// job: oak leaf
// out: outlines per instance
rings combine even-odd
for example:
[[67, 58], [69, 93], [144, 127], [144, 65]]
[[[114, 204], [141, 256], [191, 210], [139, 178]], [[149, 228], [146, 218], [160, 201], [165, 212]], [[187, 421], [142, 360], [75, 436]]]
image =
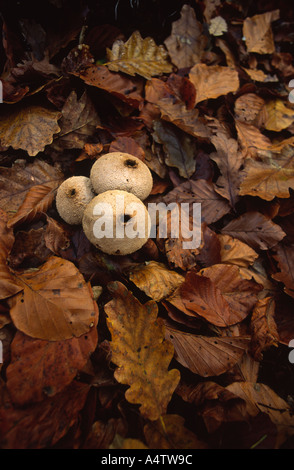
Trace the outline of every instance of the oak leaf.
[[197, 93], [196, 98], [196, 104], [208, 99], [214, 99], [232, 92], [232, 93], [237, 91], [239, 87], [239, 81], [238, 72], [231, 68], [217, 65], [213, 66], [208, 66], [205, 64], [196, 64], [191, 70], [189, 76], [190, 81], [194, 84]]
[[139, 31], [135, 31], [125, 44], [122, 40], [115, 41], [111, 49], [113, 50], [107, 49], [107, 54], [108, 60], [107, 65], [110, 71], [121, 72], [134, 76], [137, 74], [142, 76], [147, 79], [151, 79], [151, 77], [161, 75], [164, 73], [171, 73], [173, 69], [172, 64], [168, 62], [168, 55], [163, 45], [157, 46], [154, 40], [150, 37], [143, 39]]
[[156, 421], [157, 422], [147, 423], [144, 427], [144, 432], [145, 438], [150, 449], [206, 449], [207, 445], [198, 439], [197, 436], [184, 426], [184, 418], [178, 415], [172, 415], [166, 414]]
[[197, 63], [201, 62], [201, 58], [205, 48], [207, 40], [203, 34], [203, 28], [201, 23], [197, 20], [194, 9], [186, 4], [182, 7], [180, 19], [172, 23], [172, 29], [171, 34], [164, 42], [165, 46], [166, 46], [172, 61], [178, 68], [187, 68], [191, 67]]
[[265, 14], [256, 15], [250, 18], [246, 18], [243, 25], [243, 35], [245, 38], [248, 53], [249, 52], [254, 52], [260, 54], [271, 54], [275, 52], [275, 47], [273, 35], [271, 25], [272, 22], [278, 20], [280, 16], [279, 10], [274, 10], [274, 11], [263, 13]]
[[157, 318], [157, 307], [155, 301], [150, 301], [143, 305], [120, 283], [114, 282], [109, 284], [109, 288], [114, 298], [105, 307], [107, 318], [107, 324], [112, 336], [111, 346], [112, 354], [112, 362], [118, 366], [114, 374], [117, 381], [130, 386], [125, 395], [127, 400], [131, 403], [141, 404], [140, 411], [142, 416], [152, 421], [157, 420], [165, 411], [179, 380], [179, 372], [175, 369], [167, 371], [173, 355], [173, 345], [164, 339], [164, 329], [163, 322]]
[[93, 328], [90, 333], [85, 334], [80, 337], [62, 341], [47, 341], [31, 338], [18, 331], [17, 332], [11, 344], [11, 361], [6, 371], [7, 383], [7, 387], [13, 403], [21, 406], [41, 401], [47, 396], [52, 397], [58, 393], [71, 383], [78, 371], [82, 370], [90, 355], [96, 347], [97, 343], [97, 329]]
[[173, 343], [175, 350], [175, 359], [192, 372], [204, 377], [218, 376], [230, 370], [233, 366], [239, 362], [249, 346], [249, 338], [231, 337], [209, 337], [191, 334], [179, 331], [172, 328], [166, 327], [166, 337]]
[[281, 227], [270, 220], [269, 218], [258, 212], [252, 211], [254, 212], [248, 212], [235, 219], [230, 222], [222, 229], [222, 233], [229, 235], [240, 240], [255, 250], [266, 250], [274, 246], [285, 237], [285, 234]]
[[71, 262], [52, 256], [40, 269], [19, 273], [14, 272], [15, 279], [24, 290], [9, 300], [11, 317], [17, 329], [31, 337], [51, 341], [58, 341], [80, 336], [90, 331], [94, 325], [97, 317], [96, 307], [90, 289], [77, 269]]
[[40, 152], [44, 150], [46, 146], [52, 143], [54, 134], [59, 133], [60, 128], [57, 122], [61, 116], [60, 112], [47, 109], [40, 106], [30, 106], [5, 116], [0, 117], [0, 139], [2, 147], [12, 147], [15, 149], [21, 149], [27, 151], [30, 156], [35, 156]]
[[142, 290], [155, 301], [159, 301], [172, 294], [172, 292], [184, 282], [184, 277], [176, 272], [168, 269], [161, 263], [154, 261], [149, 262], [136, 267], [130, 272], [129, 278], [138, 288]]

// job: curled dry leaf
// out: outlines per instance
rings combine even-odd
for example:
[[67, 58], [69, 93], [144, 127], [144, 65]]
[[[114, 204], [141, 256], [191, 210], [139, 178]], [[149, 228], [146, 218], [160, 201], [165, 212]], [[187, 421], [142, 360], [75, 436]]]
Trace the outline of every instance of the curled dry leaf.
[[186, 4], [182, 6], [181, 14], [181, 18], [178, 20], [172, 23], [172, 28], [171, 35], [166, 39], [164, 43], [168, 51], [172, 61], [178, 68], [187, 68], [201, 62], [201, 58], [205, 48], [207, 40], [203, 33], [203, 28], [201, 23], [197, 21], [194, 9]]
[[111, 348], [112, 352], [112, 360], [118, 367], [113, 375], [119, 382], [130, 386], [125, 395], [127, 400], [131, 403], [140, 404], [140, 411], [142, 416], [152, 421], [157, 420], [165, 411], [179, 380], [179, 372], [175, 369], [167, 371], [173, 355], [173, 349], [172, 344], [164, 339], [164, 327], [162, 321], [157, 318], [157, 306], [153, 300], [143, 305], [121, 283], [113, 282], [108, 286], [114, 298], [105, 307], [107, 317], [107, 324], [112, 336]]
[[57, 122], [61, 116], [60, 112], [47, 109], [40, 106], [29, 106], [18, 111], [1, 117], [0, 120], [0, 137], [1, 145], [5, 147], [12, 147], [15, 149], [21, 149], [27, 151], [30, 156], [35, 156], [40, 152], [44, 150], [46, 146], [53, 142], [53, 136], [59, 132], [60, 128]]
[[113, 50], [107, 49], [107, 54], [109, 62], [106, 64], [111, 71], [118, 72], [123, 72], [132, 76], [140, 75], [147, 79], [151, 79], [152, 76], [162, 75], [164, 73], [171, 73], [173, 69], [172, 65], [168, 61], [168, 55], [163, 45], [157, 46], [154, 40], [150, 37], [143, 39], [139, 31], [135, 31], [125, 44], [122, 40], [115, 41], [111, 49]]
[[280, 226], [272, 222], [269, 218], [258, 212], [248, 212], [246, 213], [228, 223], [222, 230], [222, 234], [227, 234], [242, 241], [256, 250], [266, 250], [274, 246], [286, 236]]
[[72, 263], [61, 258], [51, 257], [40, 269], [19, 273], [14, 273], [15, 279], [24, 290], [9, 300], [11, 317], [17, 329], [31, 337], [51, 341], [58, 341], [80, 336], [90, 331], [94, 326], [97, 319], [96, 304], [93, 300], [91, 292], [82, 275]]
[[184, 277], [176, 272], [166, 268], [164, 264], [155, 261], [151, 261], [135, 268], [130, 273], [129, 278], [138, 288], [142, 290], [155, 301], [160, 301], [173, 293], [175, 289], [181, 285], [184, 281]]
[[249, 338], [235, 337], [209, 337], [196, 335], [179, 331], [172, 328], [166, 327], [166, 337], [173, 343], [175, 350], [175, 359], [192, 372], [204, 377], [218, 376], [228, 371], [241, 360], [249, 345]]
[[6, 371], [7, 383], [7, 387], [14, 404], [21, 406], [41, 401], [47, 396], [52, 397], [61, 391], [71, 383], [78, 371], [82, 370], [86, 363], [90, 355], [96, 347], [98, 338], [97, 335], [97, 329], [93, 328], [90, 332], [80, 337], [62, 341], [47, 341], [31, 338], [18, 331], [17, 332], [11, 344], [11, 361]]
[[240, 187], [240, 195], [246, 195], [257, 196], [268, 201], [272, 201], [275, 197], [284, 198], [288, 198], [290, 195], [290, 188], [294, 189], [294, 146], [287, 146], [281, 154], [271, 154], [269, 158], [264, 158], [262, 162], [249, 159], [246, 160], [245, 167], [243, 173], [244, 177]]
[[273, 35], [271, 25], [271, 23], [279, 19], [280, 15], [279, 9], [274, 11], [268, 12], [245, 19], [243, 27], [243, 35], [245, 38], [248, 53], [249, 52], [254, 52], [260, 54], [271, 54], [275, 52], [275, 47]]
[[80, 411], [84, 406], [89, 390], [89, 385], [87, 384], [74, 381], [64, 390], [52, 398], [48, 398], [40, 403], [24, 408], [14, 408], [6, 391], [2, 384], [0, 408], [0, 445], [2, 449], [31, 449], [48, 448], [48, 446], [52, 446], [63, 437], [76, 422]]
[[251, 319], [251, 327], [252, 335], [250, 351], [256, 361], [261, 361], [263, 357], [263, 351], [272, 346], [278, 346], [279, 340], [279, 336], [274, 316], [275, 316], [275, 301], [271, 296], [258, 301], [254, 308]]
[[147, 423], [144, 427], [144, 433], [147, 444], [150, 449], [206, 449], [207, 445], [196, 437], [197, 436], [184, 426], [184, 419], [178, 415], [172, 415], [166, 414], [156, 421]]
[[280, 272], [272, 275], [273, 279], [280, 282], [284, 283], [284, 289], [286, 293], [292, 297], [294, 297], [294, 253], [293, 246], [279, 244], [274, 249], [275, 253], [274, 257], [278, 264]]
[[196, 104], [208, 99], [214, 99], [232, 92], [232, 93], [237, 91], [239, 87], [239, 81], [238, 72], [230, 67], [217, 66], [208, 66], [205, 64], [196, 64], [191, 70], [189, 76], [190, 81], [194, 84], [197, 93], [196, 98]]
[[1, 241], [0, 246], [0, 300], [5, 299], [14, 295], [21, 291], [22, 287], [15, 278], [9, 268], [7, 264], [7, 259], [10, 252], [13, 246], [14, 240], [13, 230], [7, 227], [7, 223], [8, 219], [7, 214], [0, 208], [0, 237]]

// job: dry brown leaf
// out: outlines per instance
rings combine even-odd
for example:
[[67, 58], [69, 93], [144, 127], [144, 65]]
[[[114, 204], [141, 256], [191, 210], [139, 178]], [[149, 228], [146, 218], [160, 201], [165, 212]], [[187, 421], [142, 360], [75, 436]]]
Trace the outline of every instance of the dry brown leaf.
[[61, 224], [60, 224], [55, 220], [47, 216], [47, 224], [46, 229], [44, 235], [44, 239], [46, 247], [52, 252], [57, 255], [59, 255], [61, 251], [65, 250], [69, 247], [70, 243], [69, 235], [64, 229]]
[[225, 234], [219, 234], [218, 236], [220, 244], [221, 262], [227, 264], [238, 265], [236, 266], [247, 268], [254, 263], [254, 262], [259, 256], [251, 247], [237, 239]]
[[246, 160], [245, 168], [243, 172], [244, 177], [240, 187], [240, 195], [244, 196], [245, 195], [257, 196], [267, 201], [272, 201], [275, 197], [284, 198], [290, 198], [290, 188], [294, 189], [294, 146], [287, 146], [281, 154], [271, 154], [269, 158], [264, 158], [262, 162], [250, 159]]
[[182, 332], [166, 326], [166, 337], [173, 343], [175, 350], [175, 359], [192, 372], [204, 377], [218, 376], [230, 370], [233, 366], [239, 362], [249, 346], [249, 338], [231, 337], [212, 337], [200, 336]]
[[254, 125], [256, 119], [265, 104], [265, 102], [262, 98], [257, 95], [253, 93], [247, 93], [240, 96], [235, 102], [235, 114], [237, 121], [241, 122]]
[[273, 279], [280, 282], [284, 283], [285, 287], [284, 288], [285, 292], [292, 297], [294, 297], [294, 251], [293, 246], [290, 246], [282, 244], [278, 244], [274, 249], [275, 253], [274, 257], [278, 263], [278, 265], [280, 272], [272, 275]]
[[232, 139], [227, 139], [224, 134], [219, 134], [216, 136], [212, 137], [211, 141], [218, 152], [210, 154], [210, 158], [216, 162], [222, 175], [216, 182], [215, 189], [219, 194], [228, 200], [234, 209], [239, 197], [239, 190], [241, 178], [240, 177], [240, 168], [243, 163], [244, 158], [241, 152], [238, 151], [238, 144], [236, 140]]
[[97, 343], [97, 329], [93, 328], [90, 332], [80, 337], [58, 342], [52, 341], [47, 341], [31, 338], [18, 331], [17, 332], [11, 344], [11, 361], [6, 371], [7, 387], [13, 403], [20, 406], [42, 401], [47, 396], [52, 397], [69, 385], [74, 378], [77, 372], [82, 370], [90, 355], [96, 347]]
[[205, 121], [199, 115], [199, 111], [196, 109], [187, 109], [185, 104], [181, 102], [174, 103], [174, 100], [166, 98], [158, 101], [157, 104], [160, 110], [162, 119], [172, 123], [184, 131], [191, 135], [195, 137], [204, 139], [208, 139], [211, 135], [210, 129], [206, 127]]
[[141, 146], [132, 138], [130, 137], [119, 137], [111, 143], [109, 150], [109, 152], [120, 152], [127, 153], [131, 155], [135, 156], [141, 160], [144, 161], [145, 157], [145, 153]]
[[[19, 160], [10, 168], [0, 167], [0, 202], [1, 208], [5, 210], [10, 217], [15, 215], [20, 207], [24, 202], [31, 190], [33, 196], [35, 192], [34, 188], [38, 187], [40, 189], [36, 192], [45, 195], [46, 187], [48, 192], [47, 196], [51, 198], [49, 189], [50, 187], [52, 192], [55, 189], [60, 185], [63, 179], [63, 176], [60, 170], [56, 167], [54, 167], [41, 160], [35, 160], [32, 164], [28, 164], [25, 160]], [[34, 206], [32, 205], [29, 210], [28, 215], [30, 211], [34, 212]], [[38, 202], [42, 204], [42, 199]], [[10, 197], [12, 193], [14, 197]], [[31, 198], [29, 198], [31, 202], [33, 202]]]
[[142, 94], [143, 88], [143, 84], [141, 79], [130, 79], [130, 78], [120, 74], [110, 72], [106, 66], [93, 66], [88, 68], [79, 75], [78, 76], [87, 84], [104, 90], [137, 109], [144, 101]]
[[97, 126], [101, 124], [100, 118], [99, 117], [92, 102], [85, 91], [79, 100], [75, 91], [72, 91], [69, 95], [61, 111], [62, 115], [59, 123], [60, 127], [60, 132], [57, 138], [54, 142], [53, 147], [58, 150], [79, 148], [77, 149], [82, 149], [87, 141], [95, 132]]
[[93, 300], [91, 292], [82, 275], [72, 263], [61, 258], [51, 257], [40, 269], [19, 273], [14, 272], [15, 279], [24, 290], [9, 300], [11, 317], [17, 329], [31, 337], [51, 341], [58, 341], [80, 336], [90, 331], [94, 326], [97, 319], [96, 304]]
[[185, 419], [178, 415], [163, 415], [157, 422], [147, 423], [144, 427], [144, 433], [149, 449], [206, 449], [207, 445], [196, 437], [197, 436], [184, 426]]
[[244, 68], [243, 69], [249, 76], [253, 81], [264, 82], [266, 82], [265, 81], [267, 77], [265, 73], [261, 70]]
[[184, 281], [184, 277], [176, 272], [166, 268], [164, 264], [154, 261], [150, 261], [133, 269], [130, 273], [129, 278], [138, 288], [142, 290], [155, 301], [159, 301], [171, 295], [177, 287], [179, 287]]
[[134, 76], [137, 74], [147, 79], [151, 79], [151, 77], [161, 75], [164, 73], [171, 73], [173, 69], [172, 65], [168, 61], [168, 55], [163, 45], [157, 46], [154, 40], [150, 37], [143, 39], [139, 31], [135, 31], [125, 44], [122, 40], [115, 41], [112, 47], [112, 50], [108, 49], [107, 50], [108, 63], [106, 64], [111, 71], [118, 72], [122, 72]]
[[235, 123], [237, 131], [238, 137], [244, 156], [245, 157], [257, 158], [260, 154], [263, 155], [267, 151], [271, 149], [272, 144], [269, 138], [262, 134], [259, 129], [255, 126], [236, 120]]
[[202, 221], [210, 224], [220, 219], [231, 210], [229, 203], [216, 192], [213, 184], [208, 181], [200, 179], [196, 181], [192, 180], [181, 184], [167, 194], [164, 198], [164, 202], [168, 204], [172, 202], [185, 203], [193, 204], [194, 203], [201, 203], [201, 207]]
[[280, 15], [279, 9], [274, 11], [268, 12], [245, 19], [243, 27], [243, 35], [245, 38], [248, 53], [249, 52], [253, 52], [261, 54], [271, 54], [275, 52], [275, 47], [273, 35], [271, 25], [271, 23], [279, 19]]
[[162, 321], [157, 318], [158, 311], [156, 303], [152, 301], [142, 305], [124, 285], [118, 282], [109, 283], [109, 288], [114, 298], [105, 307], [107, 317], [107, 324], [112, 336], [111, 348], [112, 352], [112, 360], [118, 367], [115, 371], [114, 376], [118, 382], [129, 385], [128, 389], [125, 394], [127, 400], [131, 403], [141, 404], [140, 411], [142, 416], [152, 421], [157, 420], [164, 413], [180, 378], [178, 370], [167, 370], [173, 355], [173, 345], [164, 339], [164, 326]]
[[1, 239], [0, 248], [0, 300], [5, 299], [14, 295], [21, 291], [22, 287], [17, 281], [10, 270], [7, 264], [7, 259], [10, 252], [13, 246], [14, 240], [13, 230], [7, 227], [7, 223], [8, 219], [7, 214], [0, 208], [0, 241]]
[[269, 218], [258, 212], [248, 212], [244, 214], [228, 223], [222, 230], [222, 234], [227, 234], [242, 241], [256, 250], [266, 250], [274, 246], [286, 236], [280, 226], [272, 222]]
[[182, 7], [180, 19], [172, 23], [172, 29], [171, 34], [164, 42], [165, 46], [166, 46], [172, 61], [179, 69], [191, 67], [196, 64], [201, 62], [201, 58], [205, 48], [207, 40], [203, 33], [203, 28], [201, 23], [197, 21], [194, 9], [186, 4]]
[[219, 7], [223, 6], [221, 0], [204, 0], [205, 9], [204, 10], [204, 14], [207, 24], [210, 21], [211, 17], [215, 15]]
[[258, 301], [254, 308], [251, 319], [251, 328], [252, 334], [250, 351], [256, 361], [261, 361], [263, 357], [263, 352], [272, 346], [278, 346], [279, 341], [279, 337], [275, 320], [275, 300], [271, 297], [267, 297]]
[[60, 128], [57, 122], [61, 116], [60, 112], [47, 109], [40, 106], [30, 106], [16, 112], [0, 117], [0, 135], [1, 145], [4, 147], [12, 147], [15, 149], [21, 149], [27, 151], [30, 156], [35, 156], [40, 152], [44, 150], [46, 146], [53, 142], [53, 136], [59, 132]]
[[231, 92], [236, 92], [239, 87], [239, 81], [238, 72], [232, 68], [220, 66], [208, 66], [205, 64], [196, 64], [191, 70], [189, 76], [190, 81], [194, 84], [197, 93], [196, 98], [196, 104], [205, 100], [210, 99], [218, 98], [219, 96], [226, 95]]
[[267, 115], [267, 119], [265, 123], [265, 129], [272, 131], [280, 132], [282, 130], [287, 128], [293, 124], [294, 120], [294, 109], [289, 108], [285, 105], [283, 101], [279, 100], [272, 100], [267, 103], [266, 106]]

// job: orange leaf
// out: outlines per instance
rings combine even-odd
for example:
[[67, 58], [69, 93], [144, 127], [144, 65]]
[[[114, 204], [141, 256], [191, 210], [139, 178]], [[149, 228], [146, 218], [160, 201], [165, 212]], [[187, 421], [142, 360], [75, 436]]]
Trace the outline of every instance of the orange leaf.
[[279, 9], [274, 11], [268, 12], [245, 19], [243, 27], [243, 34], [245, 38], [246, 43], [248, 52], [255, 52], [261, 54], [271, 54], [275, 52], [275, 47], [271, 25], [272, 22], [280, 18]]

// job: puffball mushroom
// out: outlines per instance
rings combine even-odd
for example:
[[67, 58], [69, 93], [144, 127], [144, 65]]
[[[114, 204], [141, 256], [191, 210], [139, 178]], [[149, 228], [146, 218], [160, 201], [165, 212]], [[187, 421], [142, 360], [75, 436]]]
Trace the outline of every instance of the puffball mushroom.
[[119, 190], [109, 190], [98, 195], [88, 204], [84, 212], [82, 223], [84, 233], [92, 244], [105, 253], [112, 255], [125, 255], [133, 253], [142, 247], [148, 241], [150, 230], [150, 218], [147, 209], [142, 201], [134, 195], [128, 192]]
[[90, 179], [83, 176], [74, 176], [65, 180], [58, 189], [56, 197], [56, 207], [59, 214], [62, 219], [69, 224], [73, 225], [77, 225], [82, 223], [83, 214], [86, 207], [95, 196]]
[[99, 194], [109, 190], [123, 190], [133, 194], [142, 200], [146, 199], [152, 190], [153, 182], [152, 175], [146, 164], [136, 157], [126, 153], [118, 152], [113, 152], [104, 155], [97, 160], [93, 165], [90, 174], [92, 185], [96, 193]]

